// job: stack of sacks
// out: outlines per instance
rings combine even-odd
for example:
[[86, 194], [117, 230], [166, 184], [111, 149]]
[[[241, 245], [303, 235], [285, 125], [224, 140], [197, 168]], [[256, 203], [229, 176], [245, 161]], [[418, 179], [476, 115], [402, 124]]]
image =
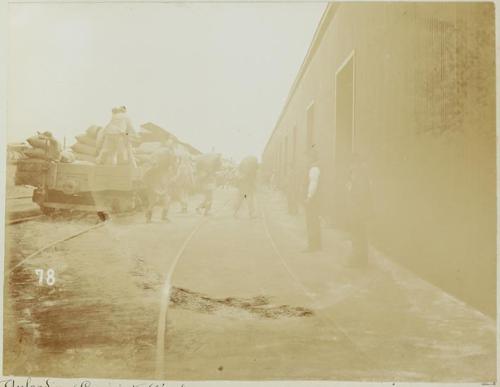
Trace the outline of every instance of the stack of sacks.
[[61, 147], [59, 143], [50, 132], [43, 132], [31, 137], [27, 141], [31, 147], [22, 150], [22, 153], [27, 157], [24, 159], [19, 159], [16, 165], [15, 185], [27, 185], [37, 187], [44, 185], [45, 172], [49, 167], [51, 161], [59, 161], [61, 154]]
[[40, 133], [27, 139], [27, 141], [32, 147], [25, 150], [23, 152], [28, 158], [35, 159], [39, 159], [51, 161], [52, 160], [58, 161], [60, 158], [61, 150], [61, 146], [59, 142], [53, 137], [52, 133], [48, 132], [43, 132], [45, 133]]
[[76, 136], [77, 141], [74, 145], [70, 146], [74, 153], [76, 160], [85, 161], [95, 163], [98, 155], [100, 138], [99, 134], [102, 132], [101, 127], [93, 125], [86, 130], [85, 134]]

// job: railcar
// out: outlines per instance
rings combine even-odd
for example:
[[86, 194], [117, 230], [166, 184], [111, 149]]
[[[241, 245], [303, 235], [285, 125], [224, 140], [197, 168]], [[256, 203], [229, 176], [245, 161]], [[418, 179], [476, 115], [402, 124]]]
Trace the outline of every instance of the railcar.
[[83, 162], [64, 163], [39, 159], [25, 159], [17, 161], [17, 168], [15, 178], [16, 185], [29, 185], [34, 187], [32, 201], [37, 203], [44, 214], [50, 214], [57, 210], [70, 210], [112, 213], [132, 211], [140, 207], [144, 189], [141, 180], [142, 168], [131, 165], [100, 165]]

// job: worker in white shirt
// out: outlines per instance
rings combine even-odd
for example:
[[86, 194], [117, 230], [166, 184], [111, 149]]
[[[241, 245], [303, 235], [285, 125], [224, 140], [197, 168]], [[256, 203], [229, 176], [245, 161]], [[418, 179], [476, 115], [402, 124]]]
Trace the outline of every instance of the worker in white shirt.
[[108, 124], [99, 134], [97, 143], [99, 151], [99, 154], [97, 160], [97, 164], [105, 164], [109, 165], [130, 163], [135, 166], [135, 161], [132, 152], [130, 141], [130, 137], [137, 135], [127, 114], [127, 110], [125, 106], [112, 108], [112, 118]]
[[308, 245], [304, 252], [313, 252], [321, 250], [321, 239], [320, 216], [320, 203], [318, 189], [321, 177], [321, 173], [318, 162], [318, 155], [316, 149], [311, 149], [309, 153], [309, 160], [310, 164], [308, 174], [307, 193], [305, 207], [306, 211], [306, 222], [308, 238]]

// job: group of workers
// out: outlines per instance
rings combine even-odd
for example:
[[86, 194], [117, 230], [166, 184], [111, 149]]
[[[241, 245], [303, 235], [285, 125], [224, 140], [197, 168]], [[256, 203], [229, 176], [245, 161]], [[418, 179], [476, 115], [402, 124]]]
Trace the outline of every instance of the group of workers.
[[[148, 194], [146, 216], [147, 222], [151, 221], [153, 211], [156, 206], [162, 207], [162, 220], [168, 221], [168, 215], [170, 204], [176, 201], [180, 203], [182, 212], [187, 212], [187, 199], [190, 193], [195, 191], [202, 195], [202, 200], [196, 208], [197, 212], [205, 216], [209, 214], [213, 203], [213, 194], [217, 184], [217, 176], [222, 166], [221, 154], [208, 154], [199, 156], [193, 165], [189, 157], [178, 157], [166, 149], [155, 156], [154, 162], [145, 173], [143, 180]], [[234, 206], [234, 215], [236, 218], [244, 200], [248, 205], [249, 214], [252, 218], [255, 213], [255, 196], [258, 162], [256, 157], [248, 156], [230, 174], [231, 178], [223, 182], [235, 185], [238, 189], [237, 197]]]
[[[154, 208], [158, 206], [162, 208], [161, 219], [167, 222], [170, 205], [175, 202], [180, 202], [182, 212], [187, 212], [188, 203], [187, 198], [191, 192], [196, 191], [202, 195], [202, 201], [196, 208], [197, 213], [208, 215], [212, 207], [213, 195], [222, 166], [222, 159], [220, 154], [207, 154], [199, 156], [193, 161], [189, 155], [177, 156], [173, 144], [165, 142], [161, 148], [151, 156], [150, 161], [143, 175], [143, 182], [145, 189], [145, 204], [146, 221], [151, 222]], [[138, 136], [127, 114], [126, 106], [120, 106], [112, 109], [111, 121], [100, 131], [97, 141], [99, 152], [97, 159], [97, 164], [113, 165], [118, 164], [130, 164], [136, 166], [132, 148], [132, 143]], [[234, 214], [236, 217], [243, 201], [247, 201], [250, 215], [254, 215], [254, 196], [257, 174], [258, 162], [256, 157], [251, 156], [244, 159], [239, 166], [229, 173], [231, 179], [226, 177], [224, 184], [230, 181], [239, 188]]]
[[[147, 193], [146, 220], [151, 221], [154, 208], [158, 205], [162, 207], [162, 219], [168, 222], [168, 214], [171, 203], [179, 201], [182, 212], [187, 212], [187, 199], [189, 194], [195, 190], [202, 194], [203, 199], [196, 209], [199, 214], [208, 215], [212, 207], [213, 197], [222, 165], [221, 154], [210, 154], [199, 156], [194, 164], [189, 156], [178, 157], [173, 150], [166, 147], [154, 155], [150, 166], [144, 174], [143, 179]], [[345, 188], [347, 193], [349, 218], [348, 225], [351, 232], [353, 245], [351, 262], [357, 264], [366, 264], [368, 258], [367, 219], [369, 212], [370, 185], [366, 173], [365, 165], [359, 155], [353, 154], [351, 159], [350, 172]], [[127, 115], [126, 107], [122, 106], [113, 109], [111, 121], [102, 131], [98, 140], [100, 151], [96, 163], [135, 163], [132, 151], [131, 139], [137, 135]], [[322, 249], [321, 229], [322, 207], [320, 193], [323, 179], [318, 159], [317, 150], [313, 148], [308, 151], [309, 164], [307, 174], [307, 183], [304, 203], [308, 245], [304, 252], [314, 252]], [[242, 160], [239, 165], [223, 177], [223, 185], [230, 182], [238, 188], [238, 192], [234, 207], [234, 216], [237, 217], [243, 202], [247, 202], [250, 217], [255, 217], [255, 194], [257, 178], [258, 162], [257, 157], [249, 156]], [[291, 168], [286, 186], [289, 213], [294, 214], [298, 212], [295, 170]]]

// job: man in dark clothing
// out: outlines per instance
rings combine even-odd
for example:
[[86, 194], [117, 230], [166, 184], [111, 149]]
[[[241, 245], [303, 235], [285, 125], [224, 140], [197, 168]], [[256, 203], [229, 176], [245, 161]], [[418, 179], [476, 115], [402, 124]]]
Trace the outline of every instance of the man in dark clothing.
[[312, 149], [309, 153], [309, 163], [307, 191], [305, 206], [308, 241], [308, 245], [304, 252], [313, 252], [321, 250], [321, 235], [320, 212], [320, 203], [318, 191], [318, 187], [321, 179], [320, 174], [321, 174], [318, 161], [318, 155], [316, 150]]
[[354, 154], [352, 159], [351, 168], [351, 176], [348, 184], [350, 207], [350, 220], [352, 243], [352, 251], [349, 263], [353, 265], [358, 265], [363, 266], [367, 264], [368, 260], [368, 247], [367, 222], [372, 210], [371, 205], [371, 193], [370, 182], [367, 173], [366, 166], [358, 154]]
[[253, 156], [248, 156], [242, 160], [238, 168], [238, 175], [237, 179], [238, 191], [238, 195], [233, 216], [236, 217], [241, 206], [244, 200], [246, 200], [248, 204], [249, 216], [254, 217], [254, 205], [258, 164], [257, 158]]
[[287, 177], [286, 188], [286, 192], [288, 208], [288, 213], [291, 215], [295, 215], [298, 213], [297, 192], [297, 176], [296, 169], [293, 164], [289, 164]]
[[152, 164], [143, 177], [143, 182], [147, 190], [148, 204], [146, 211], [146, 222], [151, 222], [152, 217], [155, 206], [159, 205], [162, 209], [161, 219], [168, 222], [168, 215], [170, 204], [172, 200], [172, 183], [176, 170], [176, 157], [173, 151], [169, 149], [163, 149], [152, 155]]
[[196, 164], [196, 179], [199, 189], [203, 196], [203, 200], [196, 209], [197, 212], [206, 216], [208, 215], [212, 207], [213, 199], [213, 193], [216, 187], [216, 174], [222, 166], [221, 154], [206, 154], [199, 157]]

